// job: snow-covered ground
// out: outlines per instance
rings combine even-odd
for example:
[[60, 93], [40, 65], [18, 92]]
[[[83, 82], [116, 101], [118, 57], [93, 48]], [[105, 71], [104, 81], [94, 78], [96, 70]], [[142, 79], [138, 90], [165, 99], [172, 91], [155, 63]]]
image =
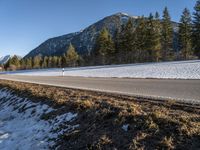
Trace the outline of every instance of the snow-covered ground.
[[[192, 60], [188, 61], [175, 61], [171, 62], [149, 63], [140, 63], [136, 64], [118, 65], [97, 66], [91, 67], [66, 68], [65, 69], [65, 76], [73, 76], [94, 77], [108, 77], [129, 78], [158, 78], [179, 79], [200, 79], [200, 60]], [[43, 69], [39, 70], [35, 70], [21, 71], [7, 73], [10, 74], [22, 75], [39, 76], [61, 76], [62, 74], [62, 69]]]
[[[45, 104], [39, 103], [34, 103], [25, 98], [21, 98], [17, 96], [12, 94], [10, 90], [4, 89], [0, 89], [0, 149], [3, 150], [42, 150], [49, 149], [49, 147], [54, 145], [53, 138], [56, 138], [65, 131], [70, 131], [79, 126], [77, 125], [73, 126], [67, 125], [67, 123], [74, 120], [78, 115], [70, 112], [66, 113], [49, 120], [41, 120], [41, 115], [49, 113], [55, 110], [54, 109]], [[66, 128], [58, 131], [60, 124], [64, 124]], [[53, 131], [57, 130], [56, 132]]]

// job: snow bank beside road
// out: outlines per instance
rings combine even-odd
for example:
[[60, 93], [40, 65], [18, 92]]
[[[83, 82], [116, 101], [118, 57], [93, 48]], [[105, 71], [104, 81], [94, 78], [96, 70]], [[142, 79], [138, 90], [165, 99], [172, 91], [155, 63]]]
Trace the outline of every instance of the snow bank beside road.
[[[150, 63], [133, 64], [121, 65], [114, 65], [90, 67], [68, 68], [65, 69], [65, 76], [72, 76], [93, 77], [108, 77], [129, 78], [155, 78], [176, 79], [200, 79], [200, 60], [192, 60], [190, 61], [176, 61], [172, 62]], [[39, 76], [61, 76], [62, 74], [62, 69], [45, 69], [41, 70], [36, 70], [22, 71], [11, 73], [10, 74], [20, 75]]]
[[[79, 126], [77, 125], [74, 126], [66, 125], [71, 121], [77, 117], [77, 115], [70, 112], [63, 114], [52, 119], [46, 120], [42, 120], [41, 117], [42, 115], [47, 114], [55, 110], [54, 109], [45, 104], [39, 103], [34, 103], [25, 98], [21, 98], [17, 96], [12, 94], [10, 90], [4, 89], [0, 89], [0, 150], [9, 150], [14, 149], [14, 150], [18, 149], [23, 150], [49, 149], [49, 146], [54, 146], [54, 138], [56, 138], [61, 134], [66, 131], [70, 131]], [[66, 129], [60, 129], [60, 125], [64, 125]]]

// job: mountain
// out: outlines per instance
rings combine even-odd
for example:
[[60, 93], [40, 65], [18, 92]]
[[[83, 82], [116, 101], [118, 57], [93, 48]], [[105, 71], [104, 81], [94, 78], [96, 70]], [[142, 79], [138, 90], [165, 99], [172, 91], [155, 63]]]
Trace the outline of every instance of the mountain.
[[[79, 54], [84, 54], [89, 53], [92, 49], [95, 43], [96, 38], [98, 34], [103, 28], [107, 28], [111, 35], [114, 36], [116, 30], [120, 29], [122, 25], [126, 24], [129, 18], [131, 18], [134, 24], [136, 24], [136, 20], [140, 17], [138, 16], [132, 16], [125, 13], [116, 13], [116, 14], [106, 17], [103, 19], [91, 25], [83, 30], [79, 32], [72, 33], [57, 37], [52, 38], [47, 40], [36, 48], [34, 49], [23, 58], [26, 58], [33, 57], [38, 55], [43, 56], [61, 55], [66, 52], [66, 50], [70, 43], [72, 43], [76, 49]], [[178, 23], [172, 22], [174, 29], [175, 33], [176, 32], [178, 27]]]
[[0, 57], [0, 64], [4, 64], [12, 57], [9, 55], [4, 56]]
[[[14, 55], [8, 55], [0, 57], [0, 64], [6, 64], [8, 60], [14, 56]], [[19, 56], [16, 55], [18, 58], [19, 59], [23, 59], [21, 58], [23, 57]]]

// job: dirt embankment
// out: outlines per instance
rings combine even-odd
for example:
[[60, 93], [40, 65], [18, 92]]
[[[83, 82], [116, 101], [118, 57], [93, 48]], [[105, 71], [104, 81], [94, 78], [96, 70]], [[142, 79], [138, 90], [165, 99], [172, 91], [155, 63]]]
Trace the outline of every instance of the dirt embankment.
[[32, 84], [16, 82], [0, 80], [0, 88], [4, 88], [6, 87], [14, 91], [15, 94], [21, 97], [26, 97], [30, 99], [34, 102], [42, 102], [54, 108], [61, 108], [51, 114], [43, 115], [41, 118], [47, 120], [53, 116], [58, 114], [62, 111], [70, 111], [78, 113], [78, 118], [72, 123], [81, 125], [77, 129], [69, 133], [65, 133], [59, 137], [56, 142], [60, 149], [114, 149], [191, 149], [200, 149], [200, 107], [197, 105], [193, 105], [177, 103], [173, 100], [169, 101], [157, 101], [117, 95], [106, 94], [104, 93], [79, 90]]

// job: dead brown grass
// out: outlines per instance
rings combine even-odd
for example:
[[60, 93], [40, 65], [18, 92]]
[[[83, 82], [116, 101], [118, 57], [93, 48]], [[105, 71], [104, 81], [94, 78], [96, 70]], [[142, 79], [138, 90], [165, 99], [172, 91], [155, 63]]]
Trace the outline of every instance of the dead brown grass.
[[[62, 108], [55, 112], [42, 117], [43, 119], [47, 119], [64, 111], [73, 111], [79, 113], [78, 117], [73, 123], [81, 125], [77, 130], [70, 133], [63, 134], [57, 142], [61, 149], [87, 149], [162, 149], [200, 149], [200, 108], [198, 105], [182, 104], [175, 101], [158, 101], [125, 96], [108, 94], [105, 93], [71, 89], [48, 86], [0, 80], [0, 88], [6, 87], [11, 90], [17, 95], [22, 97], [26, 97], [33, 101], [37, 102], [39, 101], [47, 104], [55, 108]], [[121, 127], [125, 124], [128, 124], [128, 131], [124, 131]]]

